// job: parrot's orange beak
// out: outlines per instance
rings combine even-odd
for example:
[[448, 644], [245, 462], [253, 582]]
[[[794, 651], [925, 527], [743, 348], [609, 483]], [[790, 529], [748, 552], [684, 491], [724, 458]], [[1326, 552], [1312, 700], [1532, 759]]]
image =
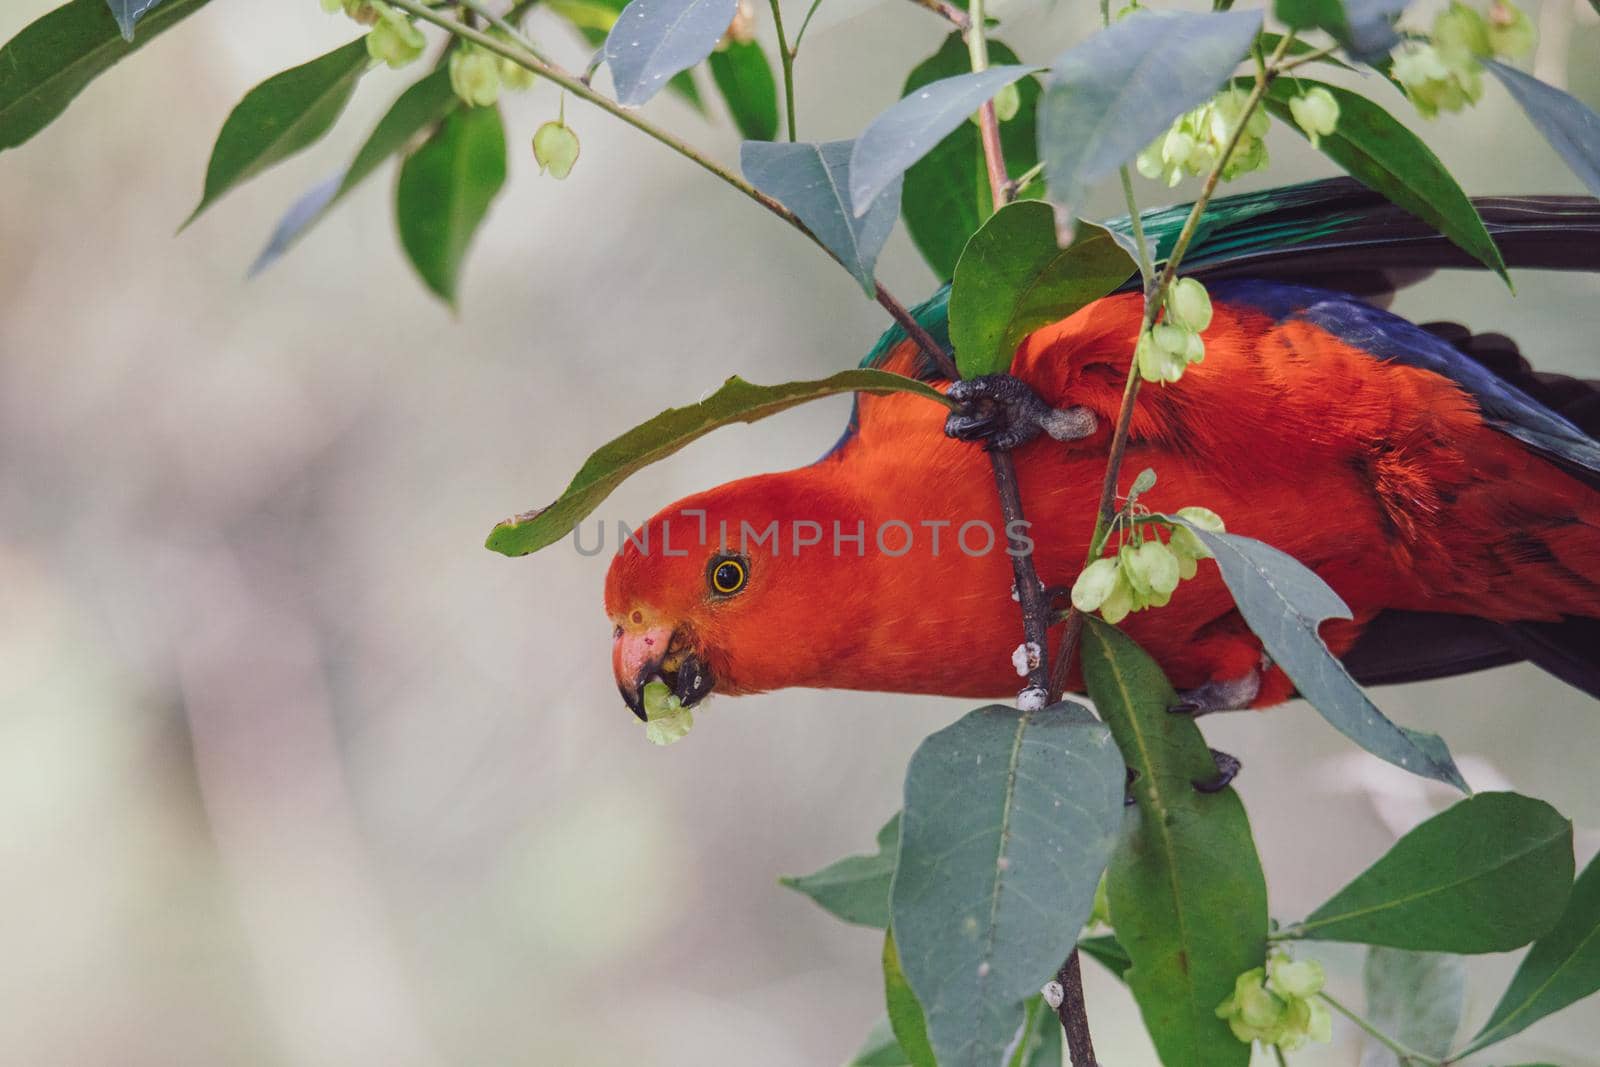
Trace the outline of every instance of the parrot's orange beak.
[[612, 660], [615, 679], [625, 703], [641, 721], [646, 720], [643, 693], [647, 684], [658, 679], [666, 683], [684, 706], [692, 706], [711, 692], [715, 681], [702, 659], [693, 650], [684, 629], [661, 625], [617, 625], [614, 631]]

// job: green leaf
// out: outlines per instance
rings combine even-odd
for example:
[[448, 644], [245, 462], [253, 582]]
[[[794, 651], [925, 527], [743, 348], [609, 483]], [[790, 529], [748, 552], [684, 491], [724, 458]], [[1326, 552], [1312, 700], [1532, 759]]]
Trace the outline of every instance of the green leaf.
[[1369, 63], [1381, 61], [1399, 40], [1393, 26], [1394, 19], [1407, 5], [1407, 0], [1352, 0], [1347, 4], [1339, 0], [1274, 0], [1273, 9], [1278, 19], [1296, 30], [1325, 30], [1354, 57]]
[[[589, 45], [596, 47], [602, 46], [625, 4], [625, 0], [544, 0], [544, 6], [573, 25]], [[680, 96], [698, 112], [705, 115], [706, 107], [689, 70], [684, 70], [673, 76], [667, 83], [668, 90]]]
[[1516, 1034], [1533, 1023], [1600, 990], [1600, 856], [1591, 861], [1573, 887], [1565, 909], [1555, 927], [1534, 942], [1488, 1021], [1466, 1051], [1475, 1051]]
[[780, 129], [776, 84], [770, 63], [760, 44], [754, 41], [730, 43], [727, 48], [710, 53], [708, 64], [714, 80], [725, 101], [742, 137], [747, 140], [772, 141]]
[[1500, 81], [1522, 107], [1536, 127], [1593, 195], [1600, 196], [1600, 115], [1569, 94], [1527, 74], [1492, 59], [1484, 59], [1484, 64]]
[[208, 207], [228, 191], [271, 166], [311, 146], [330, 129], [347, 104], [361, 75], [371, 66], [364, 38], [359, 39], [298, 67], [283, 71], [253, 88], [230, 113], [219, 134], [210, 159], [201, 200], [184, 224], [188, 226]]
[[[1364, 967], [1367, 1018], [1380, 1032], [1413, 1050], [1438, 1059], [1446, 1057], [1459, 1027], [1465, 999], [1465, 968], [1459, 956], [1413, 952], [1374, 945], [1368, 951]], [[1390, 1048], [1369, 1037], [1364, 1041], [1361, 1067], [1407, 1067]]]
[[706, 59], [727, 29], [737, 10], [737, 0], [630, 0], [605, 40], [602, 55], [611, 72], [618, 104], [628, 107], [640, 106], [654, 96], [670, 78]]
[[1038, 142], [1052, 201], [1066, 218], [1081, 207], [1089, 187], [1112, 174], [1167, 129], [1173, 119], [1214, 96], [1249, 51], [1262, 24], [1261, 10], [1219, 13], [1140, 12], [1123, 19], [1063, 54], [1053, 64], [1038, 114]]
[[1079, 939], [1078, 946], [1080, 952], [1097, 961], [1120, 979], [1124, 979], [1126, 972], [1132, 964], [1131, 958], [1114, 935], [1098, 935]]
[[1204, 795], [1192, 783], [1213, 779], [1217, 767], [1193, 719], [1166, 711], [1177, 698], [1156, 663], [1120, 630], [1088, 617], [1082, 637], [1082, 663], [1087, 690], [1110, 727], [1135, 776], [1129, 788], [1136, 801], [1107, 874], [1107, 894], [1117, 938], [1132, 962], [1122, 975], [1132, 991], [1163, 1064], [1247, 1065], [1251, 1053], [1214, 1010], [1232, 992], [1237, 975], [1263, 964], [1268, 926], [1266, 887], [1246, 814], [1233, 788]]
[[1214, 553], [1224, 580], [1247, 624], [1262, 642], [1267, 653], [1295, 684], [1299, 693], [1336, 729], [1371, 753], [1399, 767], [1468, 791], [1444, 742], [1437, 736], [1397, 726], [1382, 714], [1323, 643], [1317, 628], [1328, 618], [1351, 619], [1348, 607], [1316, 573], [1286, 554], [1252, 538], [1206, 530], [1171, 515], [1168, 520], [1188, 527]]
[[911, 1061], [900, 1047], [894, 1036], [888, 1017], [884, 1017], [875, 1024], [862, 1046], [846, 1067], [911, 1067]]
[[[905, 173], [901, 210], [910, 237], [940, 281], [951, 279], [965, 243], [992, 213], [993, 205], [980, 133], [969, 121], [959, 126]], [[1016, 116], [1000, 124], [1001, 143], [1010, 178], [1018, 178], [1037, 162], [1036, 117], [1041, 88], [1036, 78], [1025, 78], [1017, 83], [1019, 106]], [[906, 96], [928, 84], [970, 69], [970, 54], [959, 32], [948, 35], [937, 53], [912, 69], [901, 95]], [[1016, 65], [1018, 56], [1000, 41], [988, 41], [991, 61]], [[1042, 184], [1036, 182], [1018, 195], [1029, 198], [1042, 195]]]
[[423, 131], [433, 127], [458, 105], [458, 100], [451, 86], [447, 67], [442, 66], [408, 88], [395, 102], [379, 122], [345, 171], [319, 184], [297, 201], [279, 222], [268, 243], [250, 269], [251, 276], [258, 273], [288, 251], [298, 239], [381, 164], [401, 151]]
[[1355, 92], [1306, 78], [1274, 82], [1263, 102], [1270, 113], [1304, 136], [1290, 114], [1290, 101], [1310, 88], [1324, 88], [1339, 102], [1339, 120], [1335, 132], [1320, 137], [1319, 149], [1354, 177], [1430, 225], [1503, 278], [1508, 278], [1505, 262], [1473, 203], [1440, 161], [1418, 137], [1378, 105]]
[[950, 297], [950, 333], [959, 370], [965, 378], [1008, 371], [1018, 344], [1032, 331], [1064, 317], [1115, 291], [1137, 271], [1136, 264], [1110, 232], [1094, 224], [1081, 224], [1074, 242], [1064, 249], [1057, 246], [1054, 213], [1048, 205], [1037, 202], [1015, 202], [996, 212], [968, 242], [956, 269]]
[[105, 0], [73, 0], [33, 21], [0, 49], [0, 150], [21, 145], [55, 119], [88, 84], [103, 72], [174, 25], [201, 9], [210, 0], [169, 0], [143, 20], [142, 31], [134, 42], [125, 39]]
[[926, 1013], [928, 1033], [941, 1067], [990, 1067], [1000, 1061], [1024, 1018], [1023, 1002], [1052, 977], [1073, 946], [1091, 909], [1095, 890], [1120, 824], [1125, 773], [1109, 731], [1082, 705], [1063, 703], [1030, 713], [999, 705], [980, 708], [923, 741], [907, 769], [898, 866], [892, 889], [892, 924], [904, 972]]
[[1570, 822], [1542, 801], [1512, 793], [1482, 793], [1465, 799], [1407, 833], [1380, 859], [1286, 935], [1318, 940], [1355, 942], [1415, 950], [1470, 954], [1513, 950], [1552, 930], [1571, 893], [1573, 864]]
[[874, 266], [899, 214], [900, 182], [896, 182], [886, 189], [863, 216], [852, 213], [848, 196], [852, 141], [783, 143], [747, 141], [741, 145], [741, 166], [745, 177], [758, 189], [794, 212], [824, 247], [856, 277], [869, 297], [875, 293]]
[[731, 376], [720, 389], [699, 403], [665, 411], [601, 447], [587, 459], [559, 499], [548, 506], [503, 521], [490, 533], [486, 547], [510, 556], [524, 555], [564, 538], [629, 475], [668, 456], [712, 430], [736, 422], [753, 422], [817, 398], [847, 392], [886, 393], [909, 392], [951, 406], [942, 394], [925, 384], [894, 373], [870, 369], [843, 370], [825, 379], [768, 386], [755, 385]]
[[900, 816], [896, 812], [877, 834], [878, 852], [874, 855], [861, 855], [846, 857], [810, 875], [780, 878], [780, 883], [808, 896], [826, 910], [846, 922], [881, 929], [887, 928], [889, 921], [889, 893], [895, 868], [898, 845]]
[[906, 96], [876, 117], [855, 141], [850, 163], [850, 196], [857, 215], [864, 213], [883, 191], [899, 181], [903, 173], [1007, 86], [1044, 68], [1037, 66], [1005, 65], [949, 77], [933, 82]]
[[497, 107], [461, 108], [449, 113], [434, 134], [403, 162], [396, 190], [397, 223], [402, 244], [425, 284], [451, 306], [455, 306], [460, 270], [471, 242], [505, 180], [507, 167], [503, 124]]
[[913, 1067], [938, 1067], [928, 1036], [924, 1013], [902, 970], [893, 933], [886, 931], [882, 954], [882, 965], [885, 988], [885, 997], [890, 1025], [898, 1046]]
[[122, 36], [128, 42], [133, 41], [137, 24], [154, 7], [162, 0], [106, 0], [108, 7], [116, 21]]

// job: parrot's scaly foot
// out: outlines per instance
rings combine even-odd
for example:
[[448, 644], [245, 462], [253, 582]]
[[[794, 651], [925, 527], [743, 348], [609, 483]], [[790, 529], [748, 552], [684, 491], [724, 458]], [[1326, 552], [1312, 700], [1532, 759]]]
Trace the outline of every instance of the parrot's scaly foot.
[[1191, 783], [1197, 791], [1207, 795], [1219, 792], [1230, 784], [1238, 774], [1242, 765], [1239, 759], [1227, 753], [1214, 749], [1209, 750], [1217, 769], [1216, 777], [1208, 780], [1195, 780]]
[[1261, 676], [1260, 670], [1253, 670], [1236, 679], [1209, 682], [1196, 688], [1180, 692], [1178, 702], [1167, 708], [1171, 713], [1198, 716], [1219, 711], [1240, 710], [1248, 707], [1260, 692]]
[[948, 436], [967, 441], [982, 441], [987, 451], [1010, 451], [1032, 440], [1042, 432], [1060, 441], [1075, 440], [1093, 434], [1098, 420], [1089, 409], [1079, 406], [1063, 409], [1053, 409], [1027, 384], [1007, 373], [962, 380], [952, 384], [946, 395], [963, 406], [947, 417], [945, 431]]

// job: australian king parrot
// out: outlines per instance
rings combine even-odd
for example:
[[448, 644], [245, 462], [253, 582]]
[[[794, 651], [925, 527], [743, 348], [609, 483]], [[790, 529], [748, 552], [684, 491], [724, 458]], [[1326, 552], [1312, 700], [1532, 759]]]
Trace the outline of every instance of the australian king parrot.
[[[1384, 310], [1395, 290], [1436, 270], [1482, 266], [1430, 227], [1352, 180], [1340, 179], [1220, 199], [1208, 211], [1182, 270], [1207, 285], [1215, 308], [1203, 358], [1175, 386], [1146, 386], [1138, 395], [1120, 490], [1144, 467], [1159, 477], [1142, 501], [1157, 512], [1200, 503], [1221, 515], [1229, 530], [1271, 543], [1314, 570], [1348, 605], [1353, 619], [1324, 623], [1321, 636], [1362, 684], [1424, 680], [1526, 659], [1600, 697], [1600, 383], [1533, 371], [1509, 338], [1449, 324], [1416, 325]], [[844, 437], [818, 461], [796, 470], [755, 475], [696, 494], [662, 509], [613, 559], [605, 586], [616, 681], [628, 706], [643, 717], [643, 687], [660, 679], [688, 706], [712, 693], [747, 694], [794, 686], [999, 698], [1016, 694], [1019, 617], [997, 495], [983, 450], [953, 436], [1027, 438], [1016, 424], [1030, 406], [1068, 422], [1069, 432], [1034, 436], [1013, 450], [1039, 576], [1052, 591], [1070, 588], [1085, 560], [1111, 433], [1142, 320], [1137, 278], [1119, 291], [1032, 333], [1017, 347], [1009, 376], [968, 390], [969, 410], [949, 419], [944, 409], [912, 394], [860, 395]], [[1241, 618], [1215, 566], [1207, 564], [1160, 609], [1129, 615], [1123, 628], [1158, 660], [1175, 686], [1209, 709], [1279, 704], [1295, 690]], [[1600, 271], [1600, 201], [1575, 197], [1507, 197], [1474, 201], [1510, 267]], [[863, 363], [949, 387], [898, 326], [885, 334]], [[1145, 213], [1144, 226], [1161, 251], [1170, 248], [1187, 208]], [[935, 339], [948, 343], [947, 287], [913, 312]], [[998, 407], [980, 400], [1013, 393], [1028, 402]]]

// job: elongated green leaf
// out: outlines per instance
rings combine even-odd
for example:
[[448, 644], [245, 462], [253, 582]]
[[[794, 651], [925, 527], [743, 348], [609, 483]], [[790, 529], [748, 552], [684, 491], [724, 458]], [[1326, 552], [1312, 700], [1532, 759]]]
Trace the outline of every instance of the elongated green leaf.
[[[974, 123], [962, 123], [905, 173], [901, 209], [909, 236], [939, 280], [950, 280], [966, 242], [993, 212], [992, 196], [979, 131]], [[1036, 78], [1025, 78], [1017, 83], [1018, 109], [1013, 118], [1000, 121], [1001, 142], [1009, 176], [1017, 179], [1037, 163], [1036, 117], [1041, 88]], [[927, 84], [969, 70], [970, 53], [959, 32], [947, 36], [937, 53], [912, 69], [901, 94], [906, 97]], [[1018, 64], [1018, 57], [999, 40], [987, 42], [993, 63]], [[1042, 196], [1042, 183], [1034, 182], [1018, 195], [1025, 197]]]
[[134, 38], [136, 26], [161, 0], [105, 0], [115, 19], [124, 40], [131, 42]]
[[470, 244], [505, 180], [507, 167], [503, 124], [497, 107], [459, 109], [449, 113], [432, 136], [403, 162], [396, 190], [397, 223], [402, 245], [426, 285], [449, 304], [455, 305], [460, 271]]
[[21, 145], [54, 120], [89, 83], [120, 60], [204, 6], [210, 0], [168, 0], [143, 20], [137, 40], [126, 40], [105, 0], [72, 0], [31, 23], [0, 49], [0, 150]]
[[1132, 962], [1122, 975], [1132, 991], [1163, 1063], [1224, 1067], [1249, 1063], [1250, 1051], [1215, 1014], [1215, 1008], [1232, 992], [1236, 976], [1264, 962], [1268, 918], [1265, 882], [1244, 809], [1231, 787], [1208, 795], [1195, 790], [1193, 782], [1214, 779], [1216, 766], [1193, 720], [1167, 712], [1176, 697], [1156, 663], [1119, 630], [1088, 617], [1082, 637], [1082, 661], [1087, 690], [1110, 727], [1135, 776], [1131, 788], [1135, 801], [1107, 876], [1107, 894], [1117, 938]]
[[[1445, 954], [1412, 952], [1379, 946], [1369, 948], [1364, 967], [1364, 985], [1366, 996], [1366, 1017], [1383, 1034], [1420, 1053], [1442, 1060], [1449, 1053], [1464, 1007], [1466, 984], [1465, 968], [1459, 957]], [[1361, 1067], [1406, 1067], [1392, 1049], [1369, 1037], [1363, 1043]]]
[[1570, 822], [1542, 801], [1512, 793], [1482, 793], [1463, 800], [1407, 833], [1391, 850], [1288, 933], [1316, 940], [1346, 941], [1416, 950], [1467, 954], [1506, 951], [1522, 946], [1550, 930], [1560, 917], [1571, 892], [1573, 864]]
[[849, 201], [849, 169], [853, 141], [782, 143], [745, 141], [741, 148], [741, 166], [745, 177], [760, 190], [793, 211], [831, 254], [855, 276], [870, 297], [875, 291], [874, 269], [899, 213], [900, 181], [885, 190], [862, 217], [852, 213]]
[[[603, 46], [610, 31], [614, 26], [625, 4], [625, 0], [544, 0], [543, 6], [569, 22], [590, 45], [598, 48]], [[690, 70], [684, 70], [668, 79], [667, 90], [677, 94], [701, 114], [705, 114], [706, 106], [694, 81]]]
[[307, 192], [282, 218], [250, 271], [252, 276], [268, 266], [283, 254], [321, 218], [386, 160], [400, 152], [423, 131], [435, 125], [459, 105], [452, 88], [447, 67], [441, 66], [406, 90], [384, 115], [345, 171], [326, 180]]
[[895, 813], [877, 834], [878, 852], [874, 855], [863, 855], [846, 857], [810, 875], [780, 878], [781, 884], [807, 895], [819, 905], [845, 922], [881, 929], [888, 927], [890, 887], [895, 868], [899, 834], [899, 814]]
[[1478, 1050], [1518, 1033], [1536, 1021], [1600, 991], [1600, 856], [1591, 861], [1573, 887], [1566, 907], [1555, 927], [1535, 941], [1484, 1027], [1469, 1046], [1469, 1051]]
[[929, 84], [904, 97], [874, 119], [855, 142], [850, 164], [850, 195], [855, 215], [864, 214], [887, 187], [898, 182], [907, 170], [1005, 87], [1044, 68], [1036, 66], [1006, 65], [946, 78]]
[[726, 48], [711, 52], [708, 64], [715, 81], [743, 138], [758, 141], [770, 141], [776, 138], [780, 126], [776, 85], [770, 62], [760, 44], [754, 41], [730, 43]]
[[957, 266], [950, 299], [950, 333], [959, 370], [967, 378], [1008, 371], [1018, 344], [1033, 330], [1064, 317], [1115, 291], [1137, 271], [1134, 261], [1109, 231], [1092, 224], [1081, 224], [1074, 241], [1064, 250], [1057, 245], [1053, 209], [1040, 202], [1015, 202], [992, 216], [968, 242]]
[[1078, 946], [1081, 953], [1097, 961], [1119, 978], [1125, 978], [1126, 972], [1132, 964], [1131, 958], [1114, 935], [1098, 935], [1080, 939]]
[[1399, 767], [1468, 791], [1444, 742], [1436, 736], [1398, 726], [1382, 715], [1323, 642], [1317, 628], [1328, 618], [1350, 619], [1349, 608], [1318, 575], [1286, 554], [1259, 541], [1238, 535], [1211, 532], [1172, 516], [1171, 521], [1188, 526], [1214, 554], [1237, 607], [1274, 662], [1285, 671], [1303, 697], [1336, 729], [1371, 753]]
[[911, 1067], [911, 1061], [900, 1047], [894, 1035], [888, 1018], [884, 1017], [875, 1024], [861, 1047], [845, 1067]]
[[642, 105], [664, 87], [670, 78], [706, 59], [727, 29], [737, 9], [737, 0], [630, 0], [605, 40], [603, 56], [610, 69], [618, 103], [630, 107]]
[[209, 162], [202, 199], [183, 225], [188, 226], [209, 206], [228, 191], [276, 163], [311, 146], [330, 129], [347, 104], [361, 75], [371, 66], [364, 39], [358, 39], [319, 58], [271, 77], [251, 90], [232, 111], [220, 131]]
[[1522, 107], [1536, 127], [1593, 195], [1600, 196], [1600, 115], [1569, 94], [1525, 73], [1490, 58], [1483, 63], [1501, 82]]
[[1038, 141], [1051, 199], [1067, 218], [1082, 205], [1087, 188], [1115, 172], [1167, 128], [1174, 118], [1213, 96], [1247, 54], [1262, 24], [1262, 12], [1186, 13], [1142, 11], [1121, 20], [1060, 56], [1053, 64], [1038, 115]]
[[1263, 106], [1294, 130], [1305, 133], [1291, 118], [1290, 101], [1311, 87], [1325, 88], [1338, 101], [1340, 112], [1336, 131], [1320, 138], [1319, 149], [1351, 175], [1432, 226], [1458, 246], [1504, 278], [1508, 277], [1505, 262], [1469, 197], [1425, 144], [1385, 110], [1356, 92], [1308, 79], [1276, 82], [1269, 90]]
[[1081, 705], [1061, 703], [1033, 713], [996, 705], [977, 710], [923, 741], [907, 771], [898, 866], [892, 889], [892, 924], [904, 972], [925, 1011], [929, 1037], [941, 1067], [991, 1067], [1000, 1062], [1024, 1018], [1023, 1002], [1049, 980], [1071, 949], [1092, 906], [1095, 890], [1121, 820], [1124, 768], [1108, 730]]
[[760, 387], [733, 376], [704, 401], [684, 407], [669, 409], [606, 444], [587, 459], [562, 495], [551, 505], [504, 520], [490, 533], [486, 547], [510, 556], [523, 555], [556, 542], [571, 533], [576, 523], [591, 512], [629, 475], [668, 456], [712, 430], [736, 422], [753, 422], [820, 397], [849, 392], [883, 393], [910, 392], [950, 406], [942, 394], [925, 384], [890, 372], [856, 368], [819, 380]]
[[896, 945], [892, 932], [886, 932], [882, 954], [882, 965], [885, 988], [885, 997], [890, 1025], [898, 1046], [913, 1067], [939, 1067], [928, 1038], [924, 1013], [902, 970]]

